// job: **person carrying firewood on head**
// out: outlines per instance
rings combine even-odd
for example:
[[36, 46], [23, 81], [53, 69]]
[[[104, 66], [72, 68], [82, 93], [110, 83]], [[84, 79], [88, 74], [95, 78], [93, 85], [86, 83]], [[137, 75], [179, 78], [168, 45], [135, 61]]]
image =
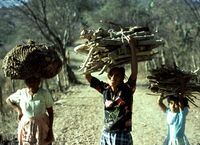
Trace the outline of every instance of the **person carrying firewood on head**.
[[34, 41], [28, 41], [28, 43], [22, 45], [18, 45], [9, 51], [4, 58], [3, 63], [3, 67], [4, 73], [6, 77], [10, 77], [11, 79], [22, 80], [25, 82], [26, 87], [19, 89], [8, 97], [6, 100], [7, 104], [11, 106], [18, 114], [18, 137], [19, 145], [50, 145], [54, 141], [53, 130], [53, 118], [54, 120], [53, 107], [54, 101], [49, 91], [45, 89], [40, 85], [42, 80], [48, 79], [53, 77], [59, 73], [62, 67], [62, 62], [57, 53], [53, 48], [53, 47], [42, 44], [35, 43]]
[[98, 91], [103, 95], [104, 111], [105, 115], [104, 116], [104, 129], [101, 136], [100, 144], [103, 145], [123, 145], [121, 144], [128, 145], [132, 145], [133, 141], [131, 133], [130, 133], [132, 129], [132, 113], [133, 95], [136, 89], [136, 83], [138, 68], [138, 64], [136, 56], [136, 51], [137, 41], [131, 37], [127, 37], [127, 40], [131, 49], [132, 56], [131, 61], [131, 74], [127, 82], [124, 83], [125, 75], [125, 71], [124, 67], [114, 67], [110, 69], [107, 75], [108, 77], [108, 83], [103, 82], [91, 75], [91, 73], [86, 73], [85, 76], [88, 81], [90, 84], [90, 86]]
[[[164, 96], [164, 93], [161, 93], [161, 94], [158, 98], [157, 102], [163, 112], [166, 113], [167, 118], [167, 122], [168, 130], [167, 136], [163, 144], [164, 145], [189, 145], [189, 143], [187, 138], [185, 135], [185, 131], [186, 117], [188, 113], [188, 109], [189, 107], [187, 98], [183, 97], [183, 95], [179, 93], [176, 95], [168, 95]], [[166, 97], [169, 105], [169, 107], [166, 106], [163, 102], [163, 101]]]
[[40, 88], [40, 85], [41, 79], [36, 77], [30, 77], [25, 80], [25, 83], [27, 87], [22, 89], [17, 90], [17, 91], [9, 96], [6, 101], [18, 114], [18, 137], [19, 145], [29, 144], [30, 145], [47, 145], [51, 144], [54, 140], [53, 131], [52, 126], [53, 128], [53, 100], [50, 94], [47, 90]]

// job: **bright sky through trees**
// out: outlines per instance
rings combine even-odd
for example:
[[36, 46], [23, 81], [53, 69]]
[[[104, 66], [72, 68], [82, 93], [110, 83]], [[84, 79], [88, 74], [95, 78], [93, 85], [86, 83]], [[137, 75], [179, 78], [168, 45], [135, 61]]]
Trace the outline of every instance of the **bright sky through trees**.
[[20, 1], [28, 2], [27, 1], [29, 0], [0, 0], [0, 8], [3, 7], [9, 7], [15, 5], [15, 6], [20, 5], [21, 2]]

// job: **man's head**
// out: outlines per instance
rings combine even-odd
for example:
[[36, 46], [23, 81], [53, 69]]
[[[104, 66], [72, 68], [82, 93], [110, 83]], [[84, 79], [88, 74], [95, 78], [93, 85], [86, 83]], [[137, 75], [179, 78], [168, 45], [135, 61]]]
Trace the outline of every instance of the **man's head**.
[[122, 84], [125, 77], [125, 69], [122, 67], [113, 67], [115, 68], [111, 68], [108, 73], [108, 75], [107, 75], [110, 82], [110, 85], [115, 86], [119, 85], [121, 82]]

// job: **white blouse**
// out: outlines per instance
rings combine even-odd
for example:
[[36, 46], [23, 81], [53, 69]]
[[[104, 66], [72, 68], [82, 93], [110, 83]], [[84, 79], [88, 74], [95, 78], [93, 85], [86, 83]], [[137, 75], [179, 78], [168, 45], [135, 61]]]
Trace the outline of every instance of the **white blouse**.
[[29, 118], [38, 116], [39, 115], [44, 114], [46, 112], [46, 108], [52, 107], [53, 105], [53, 99], [48, 91], [41, 88], [39, 89], [37, 93], [35, 93], [32, 97], [28, 92], [28, 88], [24, 88], [16, 91], [16, 92], [9, 96], [9, 98], [11, 102], [19, 104], [20, 108], [21, 107], [23, 115]]

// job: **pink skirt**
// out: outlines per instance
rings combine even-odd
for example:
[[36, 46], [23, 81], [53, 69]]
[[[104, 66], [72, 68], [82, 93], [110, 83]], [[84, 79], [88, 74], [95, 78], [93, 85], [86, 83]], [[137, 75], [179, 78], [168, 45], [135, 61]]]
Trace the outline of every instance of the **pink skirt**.
[[47, 145], [54, 141], [54, 138], [47, 142], [46, 140], [49, 129], [49, 119], [47, 115], [45, 114], [39, 116], [38, 117], [28, 118], [24, 116], [21, 119], [18, 126], [18, 135], [19, 145]]

